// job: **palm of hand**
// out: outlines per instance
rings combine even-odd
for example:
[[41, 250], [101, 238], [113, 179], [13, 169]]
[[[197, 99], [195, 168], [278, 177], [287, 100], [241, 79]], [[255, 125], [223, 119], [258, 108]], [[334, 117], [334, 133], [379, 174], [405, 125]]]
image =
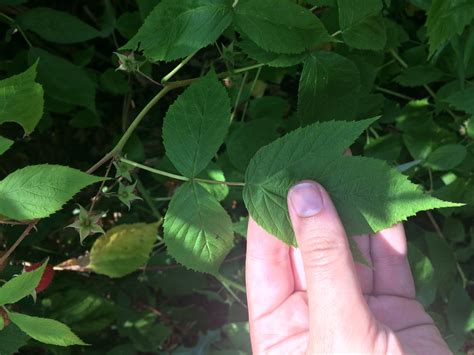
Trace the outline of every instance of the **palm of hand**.
[[[331, 321], [321, 327], [328, 328], [338, 346], [346, 342], [346, 349], [359, 349], [358, 352], [384, 354], [414, 353], [419, 354], [451, 354], [432, 320], [415, 297], [415, 290], [411, 273], [406, 257], [406, 241], [402, 225], [399, 225], [372, 236], [362, 236], [355, 238], [358, 245], [364, 255], [373, 265], [373, 269], [357, 264], [355, 268], [361, 291], [364, 295], [365, 305], [354, 304], [353, 309], [366, 307], [372, 319], [369, 327], [358, 327], [358, 323], [366, 324], [366, 319], [358, 320], [358, 313], [345, 315], [337, 324]], [[300, 354], [309, 353], [310, 333], [310, 312], [308, 301], [306, 280], [301, 255], [297, 249], [290, 248], [260, 228], [255, 222], [251, 221], [249, 225], [247, 261], [247, 279], [252, 343], [255, 354]], [[340, 302], [354, 302], [345, 298], [345, 294], [335, 295], [333, 307], [337, 307]], [[328, 319], [323, 315], [318, 315], [311, 320], [322, 323]], [[350, 328], [350, 340], [346, 335]], [[318, 292], [332, 292], [325, 289]]]

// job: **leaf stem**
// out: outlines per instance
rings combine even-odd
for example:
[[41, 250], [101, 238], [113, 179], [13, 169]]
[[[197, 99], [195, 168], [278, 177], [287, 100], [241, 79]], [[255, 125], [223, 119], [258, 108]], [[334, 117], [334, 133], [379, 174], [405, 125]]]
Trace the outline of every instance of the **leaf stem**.
[[331, 33], [331, 37], [335, 37], [341, 34], [342, 32], [343, 31], [339, 30], [337, 31], [332, 34]]
[[[395, 50], [391, 49], [390, 48], [390, 53], [395, 60], [405, 69], [409, 67], [407, 63], [401, 58]], [[423, 86], [430, 96], [435, 100], [437, 99], [437, 95], [436, 94], [431, 88], [431, 87], [426, 84]], [[457, 119], [457, 116], [448, 108], [447, 107], [446, 111], [452, 118]]]
[[148, 191], [141, 181], [138, 177], [134, 177], [136, 178], [137, 186], [137, 188], [139, 192], [142, 196], [144, 201], [145, 201], [152, 211], [154, 216], [159, 220], [162, 219], [162, 216], [156, 207]]
[[236, 98], [236, 101], [234, 105], [234, 109], [233, 110], [230, 118], [230, 122], [232, 122], [236, 114], [237, 109], [239, 105], [243, 91], [244, 88], [247, 80], [248, 74], [246, 71], [243, 77], [242, 82], [239, 89], [238, 94]]
[[245, 186], [245, 183], [237, 182], [230, 182], [224, 181], [210, 180], [198, 178], [190, 178], [183, 176], [171, 173], [150, 167], [124, 158], [120, 158], [120, 161], [124, 163], [143, 170], [159, 175], [182, 181], [194, 181], [203, 183], [214, 184], [219, 184], [231, 186]]
[[0, 13], [0, 17], [5, 19], [9, 24], [11, 26], [15, 28], [16, 28], [30, 48], [34, 47], [33, 46], [26, 35], [26, 34], [21, 27], [16, 23], [14, 19], [7, 15], [3, 13]]
[[162, 84], [166, 84], [176, 73], [180, 70], [197, 54], [199, 50], [196, 50], [196, 51], [189, 55], [184, 59], [169, 73], [162, 78], [161, 82]]
[[243, 293], [246, 293], [246, 288], [242, 285], [226, 277], [221, 274], [217, 274], [219, 275], [215, 275], [216, 279], [220, 281], [224, 286], [229, 286]]
[[[399, 93], [388, 89], [377, 86], [375, 88], [376, 90], [393, 96], [396, 97], [410, 101], [412, 101], [416, 100], [415, 98]], [[431, 102], [430, 105], [432, 105]]]

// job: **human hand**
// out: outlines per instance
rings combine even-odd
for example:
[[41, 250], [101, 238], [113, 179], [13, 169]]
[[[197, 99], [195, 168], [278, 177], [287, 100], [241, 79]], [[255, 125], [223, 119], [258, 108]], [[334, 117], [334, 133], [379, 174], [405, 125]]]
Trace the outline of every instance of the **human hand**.
[[293, 187], [288, 194], [288, 206], [299, 249], [291, 248], [265, 231], [250, 219], [248, 230], [246, 273], [251, 339], [254, 354], [333, 354], [338, 353], [371, 354], [451, 354], [435, 325], [420, 303], [415, 300], [415, 287], [406, 255], [406, 242], [403, 226], [400, 224], [371, 236], [366, 235], [354, 238], [364, 255], [372, 264], [373, 269], [354, 263], [349, 248], [345, 232], [336, 210], [327, 192], [317, 183], [306, 181]]

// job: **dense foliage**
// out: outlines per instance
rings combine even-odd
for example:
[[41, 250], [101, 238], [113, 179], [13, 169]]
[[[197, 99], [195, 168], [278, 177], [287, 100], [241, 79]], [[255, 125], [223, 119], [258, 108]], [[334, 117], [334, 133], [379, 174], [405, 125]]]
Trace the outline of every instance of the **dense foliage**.
[[[302, 179], [314, 179], [323, 184], [333, 197], [349, 236], [374, 232], [406, 219], [409, 255], [420, 302], [426, 306], [454, 353], [474, 352], [474, 267], [474, 118], [474, 3], [470, 0], [114, 0], [90, 1], [0, 0], [0, 353], [105, 354], [165, 353], [188, 354], [250, 354], [244, 282], [245, 237], [248, 214], [283, 242], [295, 245], [286, 205], [288, 187]], [[356, 248], [353, 258], [364, 263]], [[343, 155], [350, 145], [352, 156]]]

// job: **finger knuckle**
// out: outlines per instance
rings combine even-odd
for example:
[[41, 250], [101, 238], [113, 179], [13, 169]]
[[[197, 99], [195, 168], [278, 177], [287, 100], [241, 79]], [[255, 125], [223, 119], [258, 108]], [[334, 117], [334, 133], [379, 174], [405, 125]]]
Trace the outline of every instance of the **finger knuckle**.
[[304, 246], [308, 266], [321, 268], [322, 267], [326, 267], [335, 263], [342, 257], [345, 249], [345, 242], [330, 235], [324, 234], [316, 236], [305, 241]]

